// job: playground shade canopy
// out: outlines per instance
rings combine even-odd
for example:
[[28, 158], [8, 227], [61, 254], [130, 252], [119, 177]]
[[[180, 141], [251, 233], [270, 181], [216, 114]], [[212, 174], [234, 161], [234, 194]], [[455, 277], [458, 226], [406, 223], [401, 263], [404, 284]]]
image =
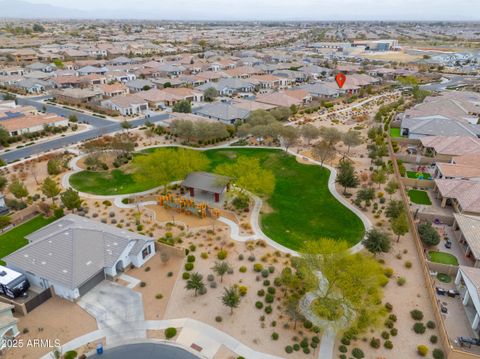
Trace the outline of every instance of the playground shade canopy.
[[221, 194], [225, 191], [230, 181], [229, 177], [219, 175], [206, 172], [192, 172], [183, 180], [182, 185], [187, 188], [192, 188], [212, 193]]

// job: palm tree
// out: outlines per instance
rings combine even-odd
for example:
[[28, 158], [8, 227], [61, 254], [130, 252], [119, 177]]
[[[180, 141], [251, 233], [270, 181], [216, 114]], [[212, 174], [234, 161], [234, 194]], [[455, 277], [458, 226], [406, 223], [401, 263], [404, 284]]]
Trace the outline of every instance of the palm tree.
[[231, 268], [228, 262], [226, 261], [217, 261], [213, 267], [211, 268], [215, 273], [221, 277], [221, 282], [223, 282], [223, 277]]
[[195, 295], [196, 297], [199, 290], [203, 290], [204, 287], [205, 289], [205, 285], [203, 281], [203, 276], [197, 272], [194, 273], [193, 272], [186, 284], [185, 288], [188, 290], [194, 290]]
[[233, 314], [233, 309], [238, 307], [238, 306], [240, 302], [240, 296], [238, 292], [238, 290], [236, 286], [232, 286], [228, 288], [224, 288], [225, 291], [221, 299], [222, 299], [222, 303], [227, 307], [229, 307], [231, 311], [230, 314]]

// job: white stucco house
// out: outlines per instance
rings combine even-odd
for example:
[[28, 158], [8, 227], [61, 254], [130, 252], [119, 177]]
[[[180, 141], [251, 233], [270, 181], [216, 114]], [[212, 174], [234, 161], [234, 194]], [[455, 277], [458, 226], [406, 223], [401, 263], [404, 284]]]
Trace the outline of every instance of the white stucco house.
[[480, 294], [479, 290], [480, 286], [480, 269], [478, 268], [464, 266], [460, 266], [456, 276], [455, 283], [463, 299], [462, 301], [467, 317], [471, 324], [472, 330], [476, 333], [478, 333], [480, 326]]
[[27, 236], [29, 244], [4, 258], [6, 266], [26, 275], [32, 285], [42, 288], [53, 287], [55, 294], [69, 300], [74, 301], [108, 277], [115, 277], [130, 265], [140, 267], [155, 254], [154, 240], [149, 237], [118, 228], [76, 215], [70, 214]]

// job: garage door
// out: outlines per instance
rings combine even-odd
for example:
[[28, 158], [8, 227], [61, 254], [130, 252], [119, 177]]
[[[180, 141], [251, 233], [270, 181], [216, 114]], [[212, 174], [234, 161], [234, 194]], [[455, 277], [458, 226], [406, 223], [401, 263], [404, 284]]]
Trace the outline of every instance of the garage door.
[[80, 287], [79, 288], [79, 292], [80, 296], [84, 295], [86, 293], [94, 287], [105, 279], [105, 274], [103, 270], [102, 270], [88, 280]]

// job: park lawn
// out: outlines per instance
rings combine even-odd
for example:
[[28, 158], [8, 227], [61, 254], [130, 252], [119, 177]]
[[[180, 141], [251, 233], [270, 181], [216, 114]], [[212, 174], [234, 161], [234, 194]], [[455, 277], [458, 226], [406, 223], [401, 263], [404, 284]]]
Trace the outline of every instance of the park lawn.
[[401, 129], [399, 128], [390, 128], [390, 135], [392, 138], [396, 138], [401, 137], [401, 131], [400, 133]]
[[[12, 253], [25, 245], [29, 242], [24, 237], [48, 224], [52, 223], [56, 218], [54, 217], [46, 218], [40, 215], [36, 217], [18, 226], [17, 226], [1, 235], [0, 236], [0, 259]], [[3, 265], [5, 262], [0, 261]]]
[[[318, 166], [301, 164], [296, 161], [295, 157], [287, 154], [281, 150], [267, 149], [235, 148], [229, 149], [210, 149], [204, 152], [210, 161], [208, 172], [213, 170], [220, 164], [233, 161], [240, 156], [246, 156], [258, 158], [263, 167], [272, 171], [276, 179], [274, 191], [266, 201], [270, 211], [261, 214], [261, 227], [265, 234], [279, 243], [289, 248], [296, 250], [300, 249], [303, 242], [307, 240], [317, 240], [323, 237], [346, 240], [351, 246], [355, 244], [363, 237], [364, 229], [362, 221], [351, 211], [340, 203], [330, 192], [327, 185], [330, 172], [326, 169]], [[148, 190], [145, 186], [140, 188], [134, 181], [132, 175], [124, 173], [120, 170], [115, 170], [110, 173], [82, 171], [71, 176], [70, 181], [71, 185], [79, 191], [100, 194], [125, 194]], [[156, 148], [144, 152], [151, 153], [165, 148]], [[149, 189], [159, 185], [150, 183]]]
[[140, 184], [135, 182], [132, 175], [119, 169], [115, 169], [109, 172], [103, 172], [83, 171], [73, 174], [70, 178], [70, 184], [76, 189], [82, 192], [91, 193], [101, 195], [117, 195], [141, 192], [157, 186], [155, 183], [144, 183]]
[[432, 203], [426, 191], [418, 190], [408, 190], [408, 195], [411, 201], [416, 204], [427, 205], [431, 205]]
[[449, 265], [458, 266], [458, 262], [457, 258], [453, 255], [449, 253], [437, 251], [430, 251], [429, 254], [430, 260], [433, 262], [445, 264]]
[[[408, 178], [415, 179], [419, 178], [417, 176], [417, 174], [419, 172], [414, 171], [407, 171], [406, 173]], [[427, 180], [431, 178], [431, 177], [430, 173], [426, 172], [422, 172], [423, 178], [425, 180]]]

